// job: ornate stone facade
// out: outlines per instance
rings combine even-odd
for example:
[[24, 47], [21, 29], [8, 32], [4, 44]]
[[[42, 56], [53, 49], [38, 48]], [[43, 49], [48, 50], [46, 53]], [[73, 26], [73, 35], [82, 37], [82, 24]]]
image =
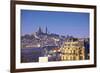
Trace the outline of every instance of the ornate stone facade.
[[67, 41], [69, 42], [64, 42], [64, 43], [60, 49], [61, 51], [61, 59], [62, 61], [71, 60], [84, 60], [85, 58], [85, 53], [84, 42], [76, 41]]

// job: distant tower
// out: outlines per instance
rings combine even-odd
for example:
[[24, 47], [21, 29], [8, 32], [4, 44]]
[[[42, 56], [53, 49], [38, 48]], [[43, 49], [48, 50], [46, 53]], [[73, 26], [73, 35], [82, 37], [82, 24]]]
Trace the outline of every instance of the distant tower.
[[39, 26], [38, 33], [43, 33], [42, 28], [41, 30], [41, 26], [40, 28]]
[[45, 31], [47, 35], [48, 32], [47, 25]]

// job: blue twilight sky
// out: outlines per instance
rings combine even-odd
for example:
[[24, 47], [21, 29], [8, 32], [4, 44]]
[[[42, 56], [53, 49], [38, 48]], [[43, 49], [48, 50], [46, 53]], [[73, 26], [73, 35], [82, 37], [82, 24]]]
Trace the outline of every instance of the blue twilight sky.
[[83, 38], [85, 37], [89, 37], [89, 13], [84, 13], [80, 12], [82, 13], [76, 12], [64, 12], [48, 11], [43, 11], [27, 10], [21, 10], [21, 31], [22, 35], [26, 34], [30, 33], [29, 34], [37, 31], [40, 26], [43, 30], [45, 33], [45, 29], [47, 26], [49, 33], [55, 33], [61, 35], [71, 35], [75, 37]]

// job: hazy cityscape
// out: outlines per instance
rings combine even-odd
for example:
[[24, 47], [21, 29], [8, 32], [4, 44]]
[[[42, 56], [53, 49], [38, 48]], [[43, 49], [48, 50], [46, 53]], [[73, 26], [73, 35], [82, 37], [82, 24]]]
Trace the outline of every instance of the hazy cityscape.
[[[47, 57], [47, 61], [62, 61], [67, 60], [65, 61], [72, 60], [82, 60], [89, 59], [89, 38], [76, 38], [72, 36], [67, 35], [67, 36], [60, 35], [52, 33], [48, 33], [48, 30], [46, 26], [45, 31], [44, 33], [41, 27], [39, 27], [37, 31], [38, 32], [34, 32], [31, 34], [27, 34], [23, 36], [21, 36], [21, 44], [22, 42], [21, 47], [22, 49], [21, 62], [39, 62], [39, 57]], [[71, 59], [70, 57], [71, 54]], [[77, 57], [74, 56], [76, 55]], [[63, 55], [63, 60], [62, 58]], [[67, 56], [69, 57], [66, 57]]]

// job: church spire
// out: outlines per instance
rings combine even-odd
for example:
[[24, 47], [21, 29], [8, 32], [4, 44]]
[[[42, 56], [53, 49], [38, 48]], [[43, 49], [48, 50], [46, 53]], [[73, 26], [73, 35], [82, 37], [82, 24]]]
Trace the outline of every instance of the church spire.
[[48, 32], [47, 25], [45, 31], [47, 35]]
[[38, 33], [42, 33], [42, 30], [40, 26], [39, 25]]

